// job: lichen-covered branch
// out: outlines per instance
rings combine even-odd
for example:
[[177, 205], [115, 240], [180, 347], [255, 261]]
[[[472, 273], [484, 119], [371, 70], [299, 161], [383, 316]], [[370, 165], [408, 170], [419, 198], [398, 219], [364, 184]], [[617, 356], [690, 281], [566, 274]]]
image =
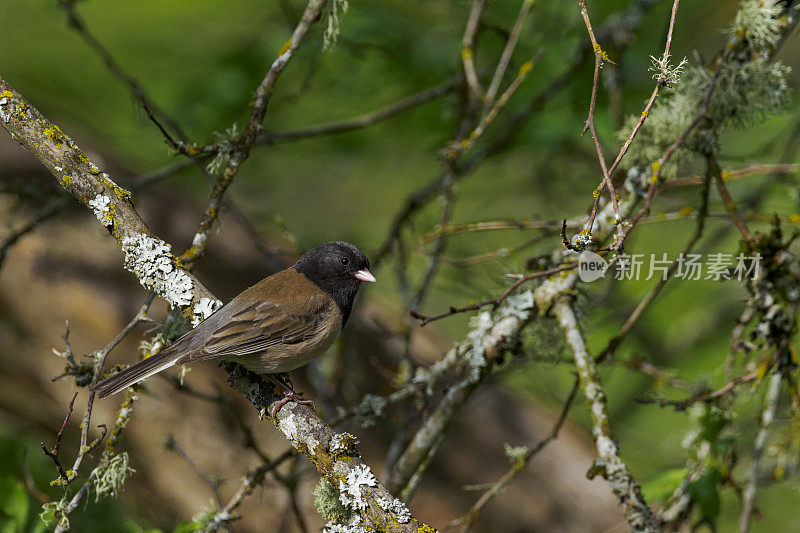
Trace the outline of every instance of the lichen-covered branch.
[[619, 501], [629, 525], [633, 531], [658, 531], [651, 511], [644, 500], [639, 486], [620, 457], [617, 444], [612, 435], [608, 415], [607, 402], [593, 358], [589, 354], [575, 316], [569, 296], [565, 295], [560, 297], [554, 302], [552, 312], [560, 324], [570, 348], [574, 355], [582, 390], [590, 407], [593, 427], [593, 434], [598, 455], [592, 471], [601, 474], [608, 482]]
[[131, 193], [118, 186], [109, 175], [92, 162], [69, 136], [32, 106], [4, 79], [0, 76], [0, 123], [9, 133], [53, 174], [59, 182], [83, 204], [94, 212], [98, 219], [125, 252], [125, 268], [135, 274], [144, 287], [155, 292], [169, 302], [171, 306], [180, 308], [190, 315], [194, 314], [191, 307], [216, 298], [195, 278], [179, 266], [171, 252], [170, 245], [152, 235], [134, 207]]
[[748, 485], [744, 491], [742, 507], [739, 523], [739, 531], [744, 532], [749, 531], [756, 496], [761, 460], [765, 449], [767, 437], [776, 412], [781, 385], [783, 379], [781, 373], [776, 371], [772, 374], [761, 418], [760, 428], [754, 444], [753, 455], [750, 467], [748, 471]]
[[[295, 403], [288, 403], [278, 411], [274, 423], [295, 448], [306, 456], [329, 483], [338, 489], [340, 501], [352, 514], [351, 523], [376, 531], [415, 532], [424, 525], [418, 522], [403, 505], [398, 503], [387, 488], [380, 483], [360, 458], [355, 437], [346, 433], [337, 433], [317, 416], [316, 412], [307, 406]], [[224, 363], [232, 387], [246, 396], [263, 416], [284, 397], [280, 391], [276, 394], [272, 383], [234, 363]]]
[[[199, 281], [183, 269], [171, 254], [169, 245], [152, 235], [135, 209], [130, 194], [116, 185], [109, 176], [92, 163], [69, 137], [34, 108], [4, 80], [0, 77], [0, 121], [13, 138], [30, 151], [78, 200], [91, 209], [125, 251], [125, 266], [135, 274], [144, 286], [157, 292], [173, 306], [181, 307], [188, 316], [214, 312], [207, 303], [218, 301]], [[358, 458], [353, 441], [335, 433], [313, 410], [301, 405], [289, 404], [280, 410], [276, 425], [295, 447], [309, 458], [323, 475], [349, 496], [353, 510], [366, 526], [387, 531], [414, 532], [422, 525], [408, 513], [383, 509], [401, 509], [387, 504], [395, 501], [389, 492], [371, 474], [369, 468]], [[263, 413], [280, 398], [264, 379], [234, 366], [228, 366], [233, 387], [243, 392]], [[68, 504], [73, 510], [88, 491], [89, 480]]]
[[395, 465], [386, 484], [392, 492], [401, 495], [405, 500], [408, 495], [404, 491], [422, 463], [435, 447], [455, 415], [474, 390], [491, 371], [496, 357], [514, 345], [520, 332], [533, 317], [535, 304], [532, 291], [527, 291], [509, 298], [495, 313], [483, 312], [474, 319], [473, 328], [467, 336], [467, 340], [452, 348], [444, 358], [458, 363], [464, 363], [459, 372], [459, 376], [453, 383], [433, 411], [428, 415]]

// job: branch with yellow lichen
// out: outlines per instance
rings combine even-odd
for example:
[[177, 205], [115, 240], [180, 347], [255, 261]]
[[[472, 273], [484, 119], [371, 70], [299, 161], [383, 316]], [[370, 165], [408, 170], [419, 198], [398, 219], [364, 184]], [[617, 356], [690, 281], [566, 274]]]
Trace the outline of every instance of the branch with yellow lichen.
[[[170, 252], [170, 246], [152, 234], [134, 207], [131, 194], [115, 184], [111, 177], [90, 161], [72, 139], [31, 105], [1, 77], [0, 79], [0, 122], [13, 138], [32, 153], [78, 201], [93, 210], [100, 221], [125, 252], [125, 267], [137, 276], [142, 285], [166, 299], [174, 307], [180, 307], [184, 315], [191, 318], [213, 312], [207, 302], [218, 301], [191, 273], [187, 272]], [[314, 411], [306, 406], [290, 403], [281, 409], [274, 423], [298, 451], [304, 454], [327, 480], [340, 490], [343, 500], [347, 500], [363, 526], [387, 531], [414, 532], [423, 526], [405, 508], [401, 507], [358, 456], [353, 441], [334, 432]], [[235, 390], [247, 391], [247, 396], [260, 411], [266, 412], [282, 398], [263, 379], [230, 363], [226, 367]], [[89, 487], [85, 484], [73, 499], [86, 494]]]

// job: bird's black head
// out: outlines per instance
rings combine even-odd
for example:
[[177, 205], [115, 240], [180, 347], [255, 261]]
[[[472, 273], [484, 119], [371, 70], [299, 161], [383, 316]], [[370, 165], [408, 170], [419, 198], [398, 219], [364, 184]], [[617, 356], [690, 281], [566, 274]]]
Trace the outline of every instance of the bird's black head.
[[346, 242], [337, 241], [322, 244], [305, 253], [295, 264], [293, 268], [333, 297], [342, 313], [344, 322], [348, 319], [352, 306], [353, 300], [362, 282], [375, 282], [375, 278], [369, 271], [370, 263], [366, 256], [355, 246]]

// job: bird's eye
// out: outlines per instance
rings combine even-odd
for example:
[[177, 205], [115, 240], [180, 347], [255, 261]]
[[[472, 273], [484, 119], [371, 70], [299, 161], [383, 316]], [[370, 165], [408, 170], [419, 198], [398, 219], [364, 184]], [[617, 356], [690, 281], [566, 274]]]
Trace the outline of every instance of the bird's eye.
[[340, 261], [343, 266], [345, 266], [349, 265], [350, 261], [347, 257], [342, 257]]

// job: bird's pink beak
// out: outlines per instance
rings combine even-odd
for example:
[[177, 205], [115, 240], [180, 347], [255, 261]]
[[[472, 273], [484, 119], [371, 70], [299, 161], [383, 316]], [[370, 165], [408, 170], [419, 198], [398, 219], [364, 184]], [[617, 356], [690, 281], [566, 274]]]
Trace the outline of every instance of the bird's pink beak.
[[367, 269], [363, 269], [353, 273], [354, 277], [362, 281], [367, 282], [376, 282], [376, 279], [372, 273]]

